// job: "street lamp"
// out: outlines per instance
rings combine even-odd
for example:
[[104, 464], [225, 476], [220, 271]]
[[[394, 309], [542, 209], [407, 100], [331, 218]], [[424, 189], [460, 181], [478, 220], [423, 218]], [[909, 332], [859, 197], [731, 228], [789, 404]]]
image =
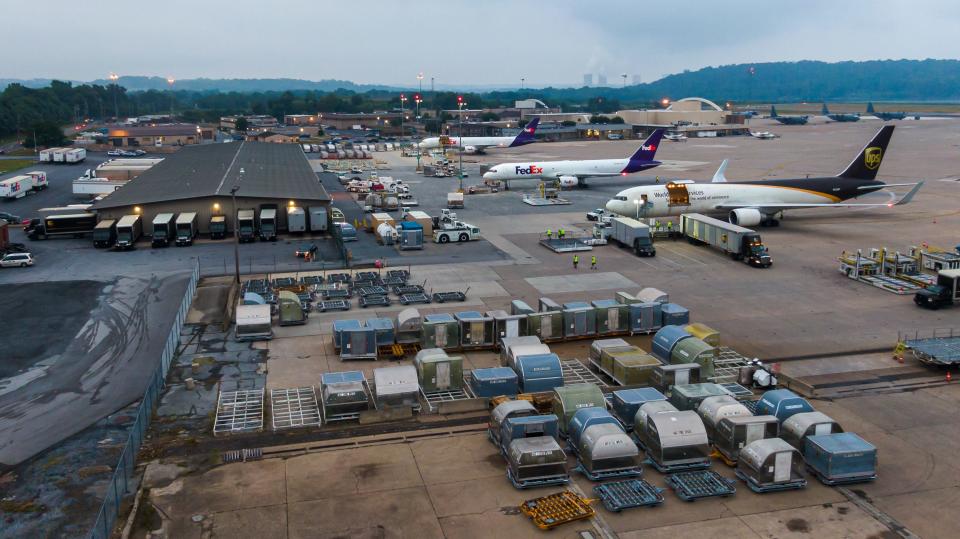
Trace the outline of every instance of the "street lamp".
[[[416, 114], [416, 119], [419, 124], [420, 118], [419, 108], [422, 101], [422, 97], [420, 93], [414, 95], [414, 100], [416, 104], [417, 113]], [[421, 160], [421, 147], [419, 143], [417, 143], [417, 163], [416, 170], [418, 171], [422, 170], [420, 162]]]
[[640, 200], [640, 199], [634, 199], [634, 203], [636, 207], [636, 218], [639, 222]]
[[622, 73], [621, 76], [623, 80], [623, 87], [625, 88], [626, 85], [627, 75], [626, 73]]
[[175, 82], [175, 78], [171, 76], [166, 79], [170, 88], [170, 110], [171, 120], [173, 119], [174, 111], [174, 97], [173, 86]]
[[115, 112], [115, 121], [119, 122], [118, 104], [117, 99], [118, 83], [119, 75], [112, 72], [109, 74], [109, 78], [113, 83], [114, 88], [113, 88]]
[[237, 216], [236, 193], [239, 189], [245, 172], [244, 168], [240, 168], [237, 183], [231, 188], [230, 192], [232, 199], [234, 227], [234, 241], [235, 269], [235, 282], [239, 285], [240, 281], [239, 266], [239, 252], [238, 248], [239, 242], [239, 230]]
[[463, 137], [462, 134], [463, 107], [466, 106], [462, 96], [458, 96], [457, 100], [459, 112], [458, 129], [458, 137], [459, 139], [458, 144], [460, 148], [459, 155], [459, 186], [461, 193], [463, 190], [463, 165], [462, 158], [464, 149], [462, 142]]
[[525, 78], [523, 77], [521, 77], [521, 84], [520, 86], [521, 92], [524, 88]]
[[407, 99], [403, 93], [401, 93], [400, 96], [401, 107], [400, 130], [400, 134], [402, 139], [404, 133], [403, 128], [403, 121], [405, 116], [404, 107], [405, 102]]

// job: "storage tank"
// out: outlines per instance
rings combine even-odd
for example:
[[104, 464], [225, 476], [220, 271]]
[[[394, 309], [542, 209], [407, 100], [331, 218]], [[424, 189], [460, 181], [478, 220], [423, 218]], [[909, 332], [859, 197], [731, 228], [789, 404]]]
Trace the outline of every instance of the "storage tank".
[[547, 354], [525, 355], [517, 358], [515, 370], [518, 375], [521, 390], [525, 393], [544, 392], [550, 391], [557, 387], [563, 386], [563, 379], [561, 366], [559, 358], [556, 354]]
[[679, 410], [668, 401], [650, 401], [641, 405], [634, 416], [633, 422], [634, 426], [633, 431], [638, 445], [645, 450], [648, 446], [647, 431], [646, 425], [649, 421], [650, 416], [663, 412], [674, 412]]
[[527, 327], [530, 334], [538, 337], [546, 342], [563, 340], [564, 336], [564, 326], [563, 313], [559, 311], [549, 311], [528, 314]]
[[764, 392], [760, 400], [757, 404], [756, 411], [757, 415], [762, 415], [766, 414], [773, 415], [782, 423], [794, 414], [815, 411], [806, 399], [787, 389], [777, 389]]
[[381, 406], [417, 406], [419, 401], [419, 388], [416, 368], [411, 365], [396, 366], [374, 369], [374, 378], [377, 403]]
[[807, 484], [803, 470], [803, 463], [800, 453], [792, 446], [779, 438], [769, 438], [752, 442], [742, 449], [736, 470], [736, 475], [747, 484], [750, 489], [757, 493], [804, 488]]
[[376, 342], [378, 346], [389, 346], [395, 343], [395, 328], [392, 320], [388, 318], [371, 318], [364, 321], [364, 327], [375, 329]]
[[572, 448], [578, 448], [581, 436], [586, 429], [593, 425], [606, 423], [611, 424], [620, 425], [616, 418], [603, 407], [587, 407], [576, 410], [568, 425], [568, 440]]
[[704, 423], [708, 436], [712, 441], [715, 437], [715, 431], [717, 426], [722, 419], [731, 417], [748, 416], [753, 415], [748, 408], [729, 395], [706, 397], [700, 404], [697, 411]]
[[615, 300], [611, 299], [595, 300], [591, 302], [595, 310], [597, 322], [596, 323], [598, 335], [608, 335], [625, 333], [629, 331], [629, 306], [619, 303]]
[[633, 431], [634, 419], [637, 412], [642, 405], [648, 402], [659, 401], [666, 401], [666, 396], [654, 388], [647, 387], [643, 388], [626, 389], [614, 391], [612, 395], [612, 408], [613, 414], [620, 422], [626, 431]]
[[614, 357], [613, 366], [613, 376], [614, 380], [625, 386], [632, 386], [649, 385], [653, 370], [662, 364], [657, 358], [638, 349], [636, 353], [619, 355]]
[[710, 451], [708, 438], [702, 421], [696, 412], [689, 411], [664, 412], [651, 415], [646, 423], [647, 445], [646, 453], [653, 466], [662, 473], [686, 470], [710, 468]]
[[496, 367], [492, 368], [474, 369], [470, 378], [471, 388], [476, 397], [485, 398], [489, 398], [499, 396], [514, 396], [518, 394], [519, 390], [518, 376], [512, 368], [506, 367]]
[[406, 308], [399, 312], [397, 316], [396, 329], [396, 342], [403, 344], [420, 342], [423, 319], [418, 309], [414, 308]]
[[497, 405], [491, 412], [490, 420], [488, 424], [488, 432], [489, 438], [496, 446], [500, 447], [501, 429], [503, 424], [508, 418], [534, 416], [538, 414], [534, 406], [529, 401], [523, 400], [508, 400]]
[[452, 315], [445, 313], [425, 315], [422, 325], [421, 342], [421, 348], [434, 348], [455, 349], [459, 347], [459, 325], [456, 319]]
[[711, 383], [696, 383], [698, 384], [675, 385], [671, 391], [670, 402], [674, 404], [679, 410], [697, 410], [704, 399], [714, 396], [729, 396], [730, 394], [717, 384]]
[[684, 326], [689, 324], [690, 317], [689, 310], [681, 306], [674, 303], [664, 303], [661, 308], [662, 322], [663, 326], [674, 325]]
[[352, 414], [358, 413], [369, 409], [369, 398], [364, 383], [365, 379], [362, 371], [347, 371], [343, 372], [322, 373], [321, 378], [321, 403], [323, 408], [325, 420], [335, 415]]
[[651, 385], [660, 391], [666, 393], [670, 392], [675, 385], [684, 385], [692, 383], [697, 383], [701, 380], [699, 374], [700, 368], [699, 364], [689, 364], [663, 365], [654, 368], [651, 378]]
[[508, 477], [514, 487], [520, 489], [569, 483], [569, 476], [566, 470], [566, 456], [556, 440], [550, 437], [540, 437], [536, 438], [527, 438], [514, 441], [509, 447], [508, 460]]
[[477, 311], [466, 311], [464, 312], [456, 313], [455, 317], [459, 324], [460, 342], [462, 348], [467, 349], [492, 348], [495, 343], [494, 320], [492, 317], [484, 315]]
[[335, 320], [332, 327], [333, 337], [333, 342], [335, 351], [339, 351], [342, 347], [342, 335], [345, 330], [357, 330], [362, 329], [363, 326], [360, 320], [348, 319], [344, 319], [342, 320]]
[[738, 460], [741, 449], [751, 442], [762, 439], [778, 437], [779, 423], [774, 416], [766, 415], [759, 416], [735, 416], [722, 419], [716, 426], [712, 440], [714, 447], [718, 450], [728, 463], [734, 463]]
[[549, 298], [539, 298], [539, 312], [562, 311], [561, 305]]
[[590, 360], [591, 360], [599, 365], [601, 362], [601, 353], [603, 349], [618, 350], [625, 350], [635, 348], [622, 338], [614, 338], [612, 339], [606, 339], [594, 340], [591, 344], [589, 355]]
[[522, 336], [518, 337], [505, 338], [501, 342], [501, 354], [500, 361], [502, 366], [507, 366], [516, 369], [516, 359], [521, 356], [528, 355], [549, 354], [550, 350], [548, 346], [542, 343], [538, 337], [534, 336]]
[[579, 441], [577, 456], [580, 464], [579, 469], [588, 479], [596, 481], [606, 478], [640, 476], [641, 472], [637, 459], [639, 452], [636, 445], [617, 423], [610, 424], [591, 424], [584, 431]]
[[526, 334], [526, 327], [527, 319], [526, 315], [520, 314], [510, 314], [503, 310], [495, 310], [486, 312], [487, 316], [492, 317], [494, 321], [494, 333], [496, 344], [499, 346], [503, 339], [521, 336]]
[[814, 473], [820, 481], [828, 485], [856, 483], [875, 480], [877, 476], [877, 448], [851, 432], [808, 436], [804, 442], [803, 456], [810, 471]]
[[597, 324], [596, 311], [589, 303], [583, 302], [571, 302], [563, 305], [564, 336], [567, 338], [580, 338], [597, 334]]
[[526, 315], [535, 312], [527, 303], [521, 300], [513, 300], [511, 303], [511, 314], [516, 315]]
[[719, 332], [702, 323], [694, 323], [688, 325], [684, 328], [688, 333], [695, 337], [700, 339], [711, 346], [716, 347], [720, 347], [720, 336]]
[[417, 371], [419, 384], [425, 393], [434, 393], [440, 391], [453, 391], [463, 389], [463, 358], [459, 356], [448, 356], [444, 350], [437, 348], [420, 350], [415, 357], [414, 364]]
[[815, 411], [813, 412], [803, 412], [792, 415], [782, 423], [780, 438], [799, 450], [803, 448], [804, 439], [808, 436], [840, 433], [844, 431], [837, 422], [822, 412]]
[[658, 289], [652, 287], [648, 287], [641, 290], [635, 297], [640, 303], [656, 302], [657, 303], [666, 303], [670, 300], [668, 294]]
[[691, 337], [681, 326], [673, 325], [666, 325], [653, 336], [651, 353], [665, 363], [670, 363], [674, 346], [683, 339], [687, 339]]
[[512, 442], [519, 439], [537, 437], [547, 437], [557, 440], [559, 436], [558, 429], [558, 418], [553, 414], [537, 415], [515, 415], [511, 414], [502, 420], [500, 431], [500, 442], [502, 451], [506, 454], [506, 450]]
[[678, 341], [671, 351], [670, 364], [677, 364], [696, 363], [701, 366], [700, 373], [702, 377], [709, 378], [714, 375], [714, 360], [717, 354], [717, 349], [696, 337], [692, 337]]
[[555, 388], [553, 399], [553, 412], [560, 420], [560, 434], [566, 436], [569, 423], [576, 411], [582, 408], [597, 407], [606, 408], [606, 402], [602, 392], [597, 385], [589, 383], [579, 383]]
[[635, 334], [640, 333], [649, 333], [657, 331], [663, 326], [662, 319], [662, 304], [658, 302], [636, 302], [628, 305], [628, 314], [631, 333]]

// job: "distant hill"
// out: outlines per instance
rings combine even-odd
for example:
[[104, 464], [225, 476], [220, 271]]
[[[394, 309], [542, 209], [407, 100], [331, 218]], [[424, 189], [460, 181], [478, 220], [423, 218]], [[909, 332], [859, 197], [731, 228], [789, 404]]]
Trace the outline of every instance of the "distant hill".
[[[350, 90], [358, 92], [365, 92], [371, 90], [388, 90], [393, 88], [385, 85], [369, 85], [357, 84], [350, 81], [326, 79], [318, 81], [284, 78], [256, 79], [214, 79], [201, 78], [176, 80], [174, 86], [176, 90], [199, 91], [245, 92], [291, 91], [306, 90], [328, 92], [339, 90]], [[123, 76], [118, 79], [118, 84], [130, 91], [167, 90], [169, 86], [165, 77], [143, 76]], [[104, 85], [113, 83], [108, 79], [97, 79], [91, 83]]]

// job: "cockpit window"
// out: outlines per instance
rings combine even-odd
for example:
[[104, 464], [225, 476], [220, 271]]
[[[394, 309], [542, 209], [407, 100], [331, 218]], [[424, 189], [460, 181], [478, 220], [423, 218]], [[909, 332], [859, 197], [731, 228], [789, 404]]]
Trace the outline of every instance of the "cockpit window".
[[628, 199], [627, 197], [622, 195], [619, 195], [613, 198], [617, 199], [615, 200], [622, 201], [627, 201]]

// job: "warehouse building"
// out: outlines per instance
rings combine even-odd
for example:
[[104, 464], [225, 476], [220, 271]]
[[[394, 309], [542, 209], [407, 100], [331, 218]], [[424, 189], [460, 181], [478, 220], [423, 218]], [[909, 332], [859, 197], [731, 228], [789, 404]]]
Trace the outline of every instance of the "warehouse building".
[[204, 134], [204, 129], [195, 124], [170, 124], [168, 125], [144, 126], [122, 126], [109, 129], [107, 137], [109, 144], [116, 147], [144, 147], [181, 146], [199, 144], [205, 139], [211, 139], [213, 135], [211, 128]]
[[[256, 142], [239, 142], [188, 147], [166, 158], [160, 163], [93, 205], [100, 219], [118, 219], [124, 215], [139, 214], [143, 216], [144, 234], [149, 234], [148, 225], [158, 213], [197, 212], [200, 234], [208, 234], [211, 217], [225, 215], [228, 230], [232, 231], [237, 210], [277, 208], [277, 230], [287, 231], [286, 206], [306, 208], [322, 206], [329, 209], [330, 199], [299, 145]], [[233, 205], [231, 190], [236, 186], [236, 209]]]

